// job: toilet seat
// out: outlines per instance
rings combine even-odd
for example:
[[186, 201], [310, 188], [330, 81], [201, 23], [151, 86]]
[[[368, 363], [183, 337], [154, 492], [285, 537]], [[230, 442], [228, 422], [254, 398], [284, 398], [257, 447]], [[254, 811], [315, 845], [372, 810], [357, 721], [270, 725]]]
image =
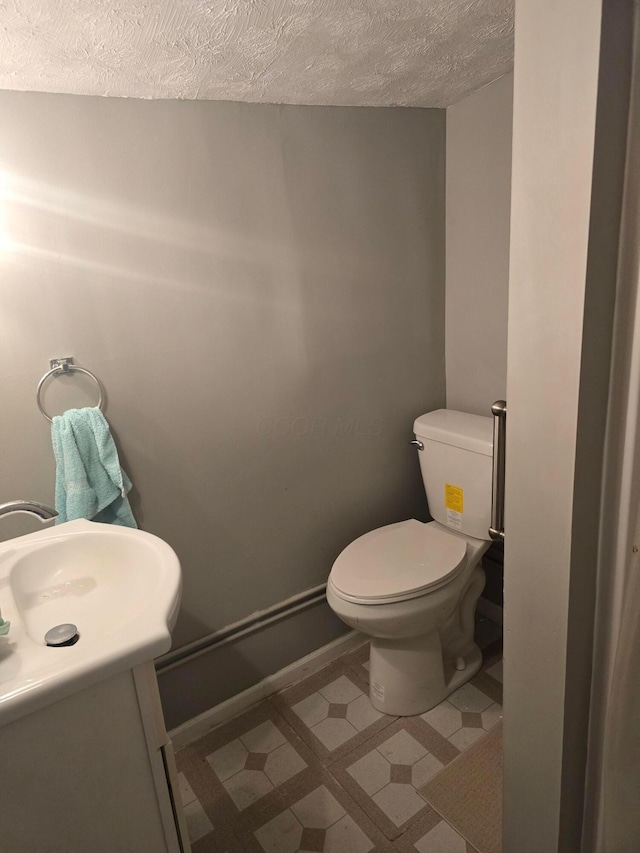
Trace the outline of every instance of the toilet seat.
[[465, 566], [466, 544], [464, 539], [451, 534], [433, 522], [425, 524], [413, 519], [373, 530], [356, 539], [337, 558], [331, 571], [329, 582], [333, 592], [343, 600], [364, 604], [380, 604], [402, 601], [420, 596], [451, 581]]

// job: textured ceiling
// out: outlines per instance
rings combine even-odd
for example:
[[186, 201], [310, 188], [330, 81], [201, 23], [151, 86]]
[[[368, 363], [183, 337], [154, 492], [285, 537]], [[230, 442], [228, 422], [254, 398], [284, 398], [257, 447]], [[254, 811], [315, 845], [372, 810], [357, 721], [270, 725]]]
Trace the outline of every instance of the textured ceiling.
[[193, 98], [299, 104], [447, 106], [510, 70], [513, 56], [513, 0], [0, 0], [0, 88], [147, 98]]

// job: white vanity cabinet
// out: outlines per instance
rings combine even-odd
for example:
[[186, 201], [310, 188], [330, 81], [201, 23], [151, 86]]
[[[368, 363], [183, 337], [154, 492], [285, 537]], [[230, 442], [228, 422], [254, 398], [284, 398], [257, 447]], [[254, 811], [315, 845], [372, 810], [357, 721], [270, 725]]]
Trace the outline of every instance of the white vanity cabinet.
[[2, 771], [2, 790], [0, 794], [0, 853], [177, 853], [190, 850], [179, 794], [172, 745], [166, 733], [153, 663], [149, 662], [112, 676], [0, 727], [0, 755]]

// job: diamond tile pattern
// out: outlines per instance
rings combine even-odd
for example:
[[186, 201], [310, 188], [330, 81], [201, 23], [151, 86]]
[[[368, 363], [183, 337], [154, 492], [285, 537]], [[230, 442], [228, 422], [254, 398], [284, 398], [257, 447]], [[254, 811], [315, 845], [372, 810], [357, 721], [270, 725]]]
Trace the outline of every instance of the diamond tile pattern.
[[[399, 721], [366, 744], [358, 753], [363, 753], [355, 762], [344, 762], [345, 778], [339, 780], [350, 786], [349, 791], [357, 799], [390, 839], [396, 838], [408, 823], [428, 811], [428, 806], [417, 792], [417, 788], [429, 781], [445, 764], [430, 753], [418, 730], [408, 731], [406, 721]], [[371, 800], [361, 800], [362, 794], [366, 794]], [[449, 757], [454, 755], [449, 749]]]
[[245, 763], [244, 770], [253, 770], [260, 771], [264, 770], [268, 759], [268, 755], [263, 753], [248, 753]]
[[412, 774], [412, 768], [410, 765], [396, 764], [392, 764], [390, 768], [390, 782], [394, 783], [411, 784]]
[[263, 850], [276, 852], [281, 850], [302, 851], [361, 851], [365, 853], [374, 848], [375, 844], [347, 813], [345, 808], [325, 786], [320, 786], [263, 826], [255, 830], [254, 835]]
[[421, 715], [421, 719], [436, 730], [460, 751], [464, 751], [494, 726], [502, 717], [502, 707], [470, 682], [468, 683], [435, 708]]
[[205, 758], [238, 809], [243, 810], [294, 776], [306, 767], [306, 763], [271, 720], [267, 720], [209, 755]]
[[[325, 766], [341, 757], [372, 734], [387, 726], [393, 719], [382, 714], [372, 706], [368, 696], [368, 685], [355, 668], [339, 662], [330, 665], [305, 681], [275, 697], [272, 701], [288, 722], [309, 745]], [[358, 664], [359, 671], [366, 674], [364, 668]]]
[[481, 738], [501, 720], [501, 661], [489, 660], [487, 668], [433, 709], [417, 717], [397, 718], [382, 715], [371, 705], [368, 695], [368, 647], [364, 645], [318, 672], [217, 729], [178, 753], [178, 783], [194, 853], [320, 853], [364, 853], [396, 850], [400, 853], [479, 853], [430, 807], [417, 791], [473, 743]]
[[306, 851], [323, 851], [326, 837], [326, 830], [309, 828], [305, 827], [302, 832], [300, 847], [301, 850]]
[[414, 846], [418, 853], [466, 853], [467, 849], [467, 844], [463, 838], [448, 824], [442, 820], [436, 826], [415, 842]]
[[[368, 697], [344, 676], [321, 690], [294, 706], [292, 710], [329, 751], [333, 751], [353, 738], [363, 729], [384, 716], [371, 707], [368, 701]], [[359, 704], [363, 701], [370, 706], [369, 714], [358, 713]], [[329, 697], [352, 697], [346, 701], [329, 701]], [[351, 703], [355, 706], [353, 713], [349, 713]]]

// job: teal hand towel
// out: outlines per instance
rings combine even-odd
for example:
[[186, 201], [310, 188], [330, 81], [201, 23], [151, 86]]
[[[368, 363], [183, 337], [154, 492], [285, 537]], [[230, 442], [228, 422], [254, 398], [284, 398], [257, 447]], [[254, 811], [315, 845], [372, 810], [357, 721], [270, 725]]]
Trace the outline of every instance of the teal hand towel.
[[132, 484], [120, 465], [118, 454], [107, 422], [99, 407], [67, 410], [63, 415], [54, 417], [52, 424], [52, 441], [56, 464], [55, 507], [59, 514], [56, 520], [56, 524], [80, 518], [137, 528], [127, 496]]

